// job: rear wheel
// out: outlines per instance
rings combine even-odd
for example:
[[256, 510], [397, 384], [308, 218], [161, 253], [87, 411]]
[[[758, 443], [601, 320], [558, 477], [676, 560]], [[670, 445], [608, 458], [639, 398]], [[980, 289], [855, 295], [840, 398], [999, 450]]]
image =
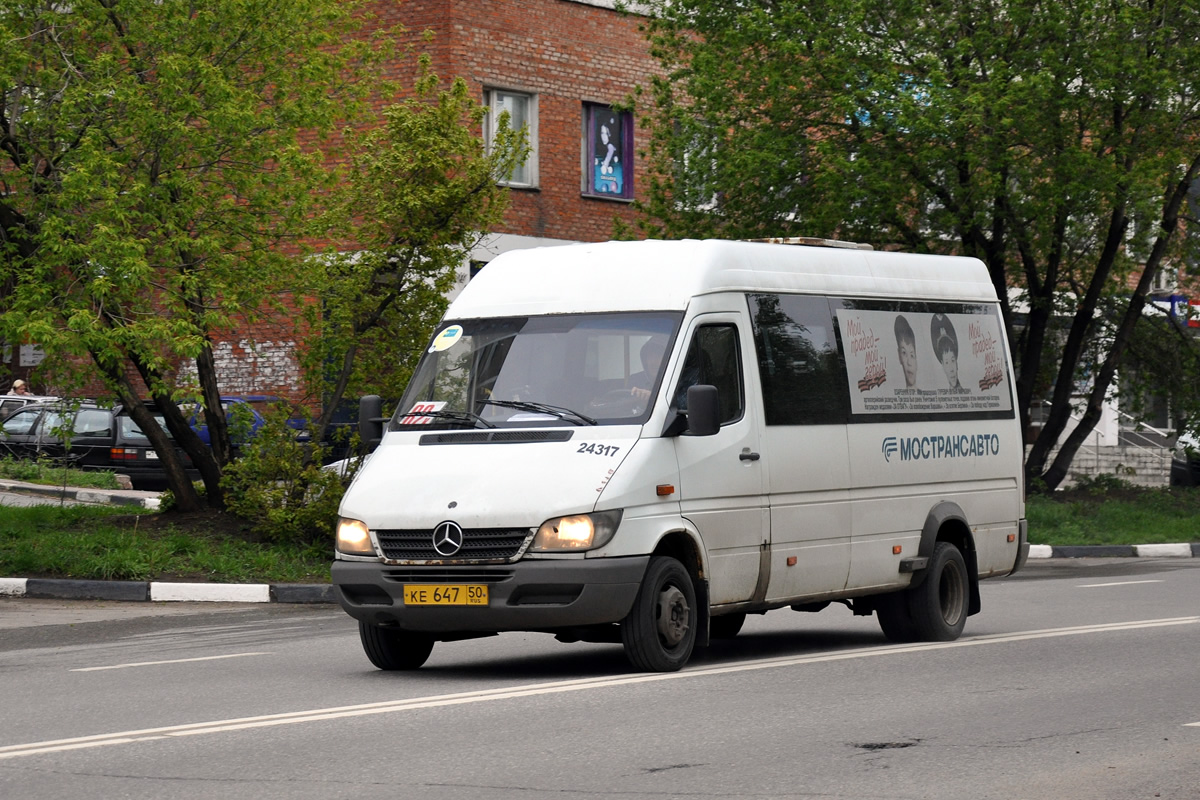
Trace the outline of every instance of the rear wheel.
[[908, 605], [916, 637], [922, 641], [952, 641], [960, 636], [969, 612], [969, 580], [965, 561], [958, 548], [947, 542], [937, 542], [928, 566], [925, 580], [917, 587], [908, 591], [909, 599]]
[[679, 670], [689, 659], [695, 643], [697, 612], [695, 592], [690, 575], [680, 562], [670, 557], [656, 556], [651, 558], [631, 610], [621, 625], [621, 638], [627, 658], [634, 667], [648, 672], [667, 672]]
[[879, 597], [876, 602], [876, 615], [881, 629], [888, 640], [899, 643], [914, 642], [917, 637], [909, 607], [909, 598], [907, 592], [893, 592]]
[[413, 670], [422, 666], [428, 658], [434, 645], [434, 640], [426, 634], [392, 628], [386, 628], [360, 621], [359, 626], [360, 637], [365, 653], [373, 664], [381, 670]]
[[734, 613], [711, 618], [709, 623], [710, 637], [714, 639], [730, 639], [735, 637], [740, 631], [744, 624], [747, 615], [743, 613]]

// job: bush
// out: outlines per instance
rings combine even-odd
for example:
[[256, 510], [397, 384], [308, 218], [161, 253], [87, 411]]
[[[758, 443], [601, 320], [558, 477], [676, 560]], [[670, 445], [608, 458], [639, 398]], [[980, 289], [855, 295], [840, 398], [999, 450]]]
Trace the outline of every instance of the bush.
[[326, 449], [319, 445], [299, 440], [294, 429], [288, 427], [286, 410], [267, 413], [265, 423], [252, 440], [244, 446], [240, 458], [226, 467], [221, 483], [228, 511], [252, 523], [255, 533], [275, 541], [298, 544], [316, 543], [332, 537], [342, 496], [354, 472], [348, 471], [344, 476], [335, 470], [321, 469]]

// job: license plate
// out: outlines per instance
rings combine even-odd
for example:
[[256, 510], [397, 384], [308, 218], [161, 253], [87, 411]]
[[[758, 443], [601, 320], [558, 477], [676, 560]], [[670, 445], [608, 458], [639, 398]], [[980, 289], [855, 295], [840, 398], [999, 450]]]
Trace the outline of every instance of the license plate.
[[425, 585], [404, 585], [403, 596], [405, 605], [488, 605], [488, 586], [469, 584], [427, 584]]
[[153, 450], [146, 450], [145, 453], [145, 458], [148, 460], [157, 460], [158, 456], [157, 452]]

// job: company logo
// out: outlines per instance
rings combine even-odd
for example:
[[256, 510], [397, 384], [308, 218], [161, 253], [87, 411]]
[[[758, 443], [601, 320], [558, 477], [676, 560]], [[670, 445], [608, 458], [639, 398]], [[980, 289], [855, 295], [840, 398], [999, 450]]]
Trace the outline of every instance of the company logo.
[[434, 528], [432, 539], [433, 547], [436, 552], [443, 557], [449, 557], [457, 554], [464, 544], [464, 532], [458, 524], [447, 520]]
[[903, 437], [887, 436], [882, 441], [881, 451], [888, 463], [898, 453], [900, 461], [945, 459], [991, 456], [998, 455], [1000, 450], [1000, 440], [997, 434], [954, 434], [917, 437]]

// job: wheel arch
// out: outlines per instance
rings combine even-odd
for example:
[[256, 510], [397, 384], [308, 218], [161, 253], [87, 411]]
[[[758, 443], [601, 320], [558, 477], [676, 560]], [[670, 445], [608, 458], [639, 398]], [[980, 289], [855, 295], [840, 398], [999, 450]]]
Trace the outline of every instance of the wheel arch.
[[[927, 516], [922, 532], [918, 555], [927, 558], [931, 556], [938, 541], [948, 542], [958, 548], [966, 564], [969, 582], [969, 604], [968, 615], [973, 615], [981, 611], [981, 601], [979, 591], [978, 562], [974, 538], [965, 513], [957, 503], [950, 501], [942, 501], [933, 507]], [[914, 577], [911, 586], [917, 586], [924, 581], [927, 573], [922, 569]]]
[[652, 555], [665, 556], [673, 558], [681, 563], [691, 576], [697, 604], [697, 619], [698, 625], [696, 645], [700, 647], [707, 647], [709, 643], [709, 597], [706, 554], [698, 534], [690, 530], [681, 528], [665, 532], [655, 545]]

